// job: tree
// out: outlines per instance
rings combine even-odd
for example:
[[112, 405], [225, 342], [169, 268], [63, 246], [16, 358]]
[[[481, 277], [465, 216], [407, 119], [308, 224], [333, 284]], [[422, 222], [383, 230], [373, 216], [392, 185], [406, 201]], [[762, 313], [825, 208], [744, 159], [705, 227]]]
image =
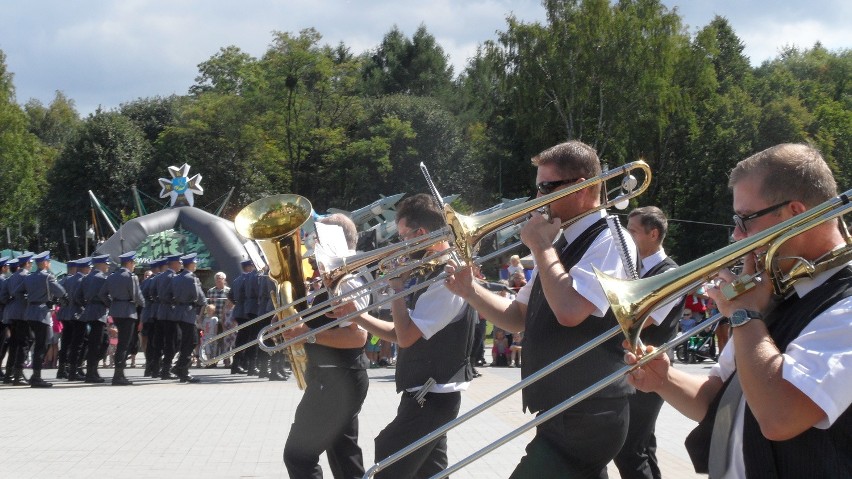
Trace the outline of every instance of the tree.
[[30, 121], [30, 131], [34, 134], [46, 145], [58, 150], [71, 138], [74, 132], [81, 122], [79, 115], [74, 106], [74, 101], [68, 98], [62, 92], [57, 91], [53, 100], [46, 109], [37, 99], [30, 99], [24, 107]]
[[253, 75], [252, 70], [256, 64], [257, 60], [234, 45], [219, 49], [218, 53], [206, 61], [198, 65], [199, 74], [195, 79], [195, 85], [191, 86], [189, 90], [190, 94], [197, 95], [202, 93], [213, 92], [225, 94], [242, 94], [248, 78]]
[[[29, 132], [29, 122], [26, 114], [15, 102], [15, 93], [12, 73], [7, 70], [5, 53], [0, 49], [0, 186], [0, 227], [9, 228], [12, 243], [6, 246], [23, 249], [30, 248], [30, 242], [34, 237], [35, 226], [38, 222], [37, 209], [43, 195], [44, 187], [44, 175], [46, 167], [52, 157], [51, 151], [40, 143], [37, 137]], [[1, 236], [5, 239], [5, 230]]]
[[106, 207], [116, 214], [123, 209], [130, 210], [134, 209], [130, 188], [137, 180], [144, 165], [150, 161], [151, 149], [142, 132], [131, 120], [117, 112], [106, 112], [99, 110], [87, 118], [63, 150], [56, 162], [47, 174], [48, 188], [42, 208], [42, 216], [46, 221], [46, 229], [57, 238], [62, 228], [70, 230], [72, 221], [77, 221], [78, 225], [89, 220], [90, 203], [87, 191], [91, 190]]
[[371, 97], [392, 94], [405, 94], [419, 96], [432, 96], [443, 98], [450, 92], [452, 86], [453, 70], [449, 64], [448, 57], [436, 40], [427, 30], [425, 25], [421, 25], [410, 40], [395, 26], [387, 33], [378, 47], [365, 61], [363, 72], [364, 92]]

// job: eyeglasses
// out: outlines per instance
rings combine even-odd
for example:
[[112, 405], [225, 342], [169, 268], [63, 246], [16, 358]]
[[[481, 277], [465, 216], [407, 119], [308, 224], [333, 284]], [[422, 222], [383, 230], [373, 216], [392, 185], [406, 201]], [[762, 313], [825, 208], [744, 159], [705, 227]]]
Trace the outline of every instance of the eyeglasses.
[[404, 233], [399, 231], [398, 232], [398, 236], [399, 236], [401, 240], [406, 241], [421, 235], [420, 231], [423, 227], [418, 227], [418, 228], [410, 230]]
[[573, 179], [568, 179], [553, 181], [549, 181], [541, 182], [536, 185], [537, 190], [542, 194], [548, 194], [554, 191], [558, 187], [564, 185], [574, 183], [581, 178], [571, 178]]
[[747, 233], [746, 222], [760, 217], [775, 211], [791, 203], [791, 199], [783, 202], [771, 206], [751, 214], [743, 216], [736, 214], [733, 215], [733, 220], [736, 227], [740, 229], [743, 233]]

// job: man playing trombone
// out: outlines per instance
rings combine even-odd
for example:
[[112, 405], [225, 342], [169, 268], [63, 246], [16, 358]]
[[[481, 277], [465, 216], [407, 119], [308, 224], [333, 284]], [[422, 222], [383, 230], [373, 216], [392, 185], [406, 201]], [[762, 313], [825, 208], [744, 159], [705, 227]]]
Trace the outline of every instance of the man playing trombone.
[[[533, 254], [535, 261], [534, 279], [522, 287], [514, 301], [495, 295], [473, 281], [472, 267], [455, 268], [448, 265], [447, 286], [500, 328], [511, 331], [524, 331], [524, 358], [521, 375], [525, 378], [616, 325], [604, 293], [594, 275], [593, 267], [624, 279], [627, 275], [612, 233], [607, 227], [606, 213], [600, 209], [601, 182], [550, 203], [551, 219], [534, 212], [521, 230], [521, 239]], [[627, 432], [629, 385], [621, 379], [540, 426], [511, 478], [606, 477], [606, 466], [619, 451]], [[537, 413], [544, 412], [622, 366], [622, 352], [618, 339], [614, 338], [523, 390], [523, 407]], [[595, 150], [577, 140], [553, 146], [533, 158], [532, 163], [537, 167], [536, 184], [540, 196], [601, 175], [600, 163]], [[624, 240], [632, 264], [636, 264], [635, 246], [626, 234]], [[563, 221], [575, 220], [560, 233]]]
[[[852, 415], [849, 408], [852, 398], [852, 297], [852, 267], [847, 260], [826, 266], [822, 261], [829, 253], [848, 250], [848, 245], [834, 218], [802, 231], [778, 246], [778, 269], [786, 274], [796, 262], [806, 261], [816, 268], [813, 276], [793, 282], [783, 298], [775, 297], [769, 274], [772, 264], [763, 264], [763, 257], [753, 252], [745, 257], [744, 273], [758, 273], [759, 280], [750, 282], [751, 289], [729, 301], [722, 292], [736, 277], [727, 270], [720, 271], [717, 279], [706, 287], [708, 296], [715, 300], [721, 313], [730, 318], [732, 338], [708, 376], [695, 376], [669, 367], [668, 359], [662, 354], [631, 374], [630, 382], [643, 391], [655, 391], [684, 414], [701, 423], [686, 441], [697, 471], [709, 472], [711, 478], [758, 477], [852, 477]], [[817, 150], [804, 144], [781, 144], [739, 162], [730, 175], [729, 186], [732, 190], [736, 241], [745, 239], [810, 210], [838, 195], [833, 174]], [[628, 353], [627, 361], [632, 364], [637, 358]]]
[[[426, 288], [392, 301], [392, 323], [363, 313], [356, 317], [356, 322], [383, 340], [396, 342], [400, 346], [395, 374], [397, 392], [402, 392], [396, 418], [375, 438], [375, 453], [377, 463], [457, 417], [461, 401], [461, 391], [466, 390], [473, 378], [473, 369], [470, 361], [474, 332], [474, 321], [464, 300], [450, 291], [440, 282], [434, 282]], [[409, 240], [445, 228], [445, 214], [432, 197], [425, 194], [418, 194], [402, 200], [397, 206], [396, 213], [397, 232], [402, 240]], [[378, 472], [377, 478], [414, 478], [429, 477], [440, 472], [448, 466], [447, 439], [444, 435]], [[412, 281], [405, 275], [389, 280], [390, 287], [397, 293], [402, 292]], [[414, 284], [429, 281], [441, 273], [441, 268], [428, 270], [411, 278]], [[449, 244], [444, 241], [428, 247], [425, 254], [439, 253], [449, 248]], [[351, 302], [334, 311], [338, 317], [356, 311]]]

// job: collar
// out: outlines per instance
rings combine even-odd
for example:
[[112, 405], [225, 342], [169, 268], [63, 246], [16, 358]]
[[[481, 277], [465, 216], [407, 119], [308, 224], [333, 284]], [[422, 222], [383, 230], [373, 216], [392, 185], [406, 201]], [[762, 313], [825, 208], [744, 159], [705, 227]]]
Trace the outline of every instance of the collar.
[[570, 244], [578, 238], [585, 231], [601, 219], [607, 216], [606, 210], [599, 210], [584, 216], [579, 220], [571, 224], [563, 230], [563, 234], [568, 244]]
[[661, 249], [654, 253], [653, 254], [641, 259], [641, 269], [640, 276], [645, 274], [646, 272], [654, 267], [667, 258], [667, 255], [662, 247]]

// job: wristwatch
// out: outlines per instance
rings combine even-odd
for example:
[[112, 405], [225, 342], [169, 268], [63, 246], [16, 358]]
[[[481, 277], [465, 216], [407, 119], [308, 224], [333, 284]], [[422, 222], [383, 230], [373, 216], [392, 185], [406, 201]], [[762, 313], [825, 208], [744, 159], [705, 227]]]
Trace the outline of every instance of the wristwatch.
[[733, 328], [741, 327], [753, 319], [758, 319], [762, 320], [763, 318], [762, 314], [758, 312], [744, 309], [738, 309], [733, 312], [730, 318], [730, 326]]
[[315, 335], [312, 334], [306, 338], [306, 343], [311, 344], [315, 344], [317, 340]]

